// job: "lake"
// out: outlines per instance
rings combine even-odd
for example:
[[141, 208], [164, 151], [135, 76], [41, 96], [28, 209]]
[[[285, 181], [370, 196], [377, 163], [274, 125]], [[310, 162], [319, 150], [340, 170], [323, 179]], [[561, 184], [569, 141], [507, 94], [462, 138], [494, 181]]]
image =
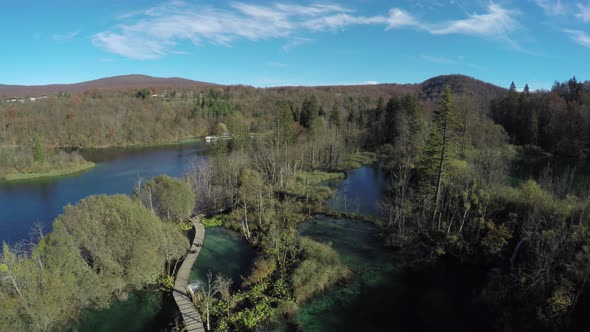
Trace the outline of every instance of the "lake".
[[380, 202], [382, 199], [386, 189], [384, 172], [381, 165], [375, 164], [348, 171], [345, 180], [336, 180], [326, 181], [324, 184], [335, 190], [335, 195], [325, 203], [332, 210], [340, 212], [345, 212], [362, 214], [370, 216], [377, 216], [381, 215]]
[[82, 198], [95, 194], [114, 194], [118, 193], [127, 194], [131, 193], [138, 177], [150, 178], [162, 174], [173, 176], [181, 176], [193, 158], [202, 159], [207, 158], [208, 144], [201, 142], [189, 143], [147, 148], [114, 148], [82, 151], [83, 156], [87, 159], [96, 163], [96, 167], [77, 174], [62, 177], [37, 179], [15, 182], [0, 182], [0, 242], [6, 242], [12, 244], [26, 238], [35, 223], [40, 223], [44, 225], [45, 232], [49, 232], [53, 220], [62, 212], [65, 205], [77, 203]]

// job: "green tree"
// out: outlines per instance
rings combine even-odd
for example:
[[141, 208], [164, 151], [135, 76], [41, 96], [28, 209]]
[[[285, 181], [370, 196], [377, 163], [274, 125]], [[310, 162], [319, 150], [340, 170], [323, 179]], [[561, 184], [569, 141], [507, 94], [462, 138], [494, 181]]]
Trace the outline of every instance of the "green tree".
[[[85, 306], [98, 307], [106, 307], [113, 299], [114, 295], [120, 295], [130, 290], [141, 288], [165, 272], [166, 259], [178, 259], [186, 249], [186, 241], [182, 241], [182, 235], [178, 229], [173, 227], [164, 227], [161, 221], [151, 212], [126, 195], [99, 195], [87, 197], [74, 206], [68, 205], [54, 223], [53, 230], [47, 238], [47, 247], [45, 257], [45, 269], [54, 269], [59, 272], [58, 276], [62, 283], [56, 289], [70, 295], [69, 303], [74, 303], [78, 310]], [[164, 236], [171, 237], [166, 243]]]
[[421, 139], [422, 132], [424, 128], [424, 122], [422, 117], [422, 113], [417, 99], [415, 96], [408, 95], [402, 98], [401, 103], [406, 113], [408, 123], [409, 127], [410, 135], [413, 139], [413, 147], [419, 147]]
[[453, 131], [455, 127], [454, 120], [454, 108], [450, 89], [447, 85], [437, 108], [433, 113], [433, 121], [428, 139], [425, 146], [419, 168], [421, 179], [422, 188], [426, 194], [433, 194], [434, 208], [434, 215], [438, 212], [442, 188], [443, 180], [445, 176], [446, 166], [453, 152]]
[[383, 124], [384, 129], [382, 130], [385, 134], [386, 143], [393, 143], [396, 135], [395, 132], [395, 128], [396, 112], [398, 112], [401, 106], [399, 100], [396, 96], [392, 96], [388, 101], [385, 110], [385, 120]]
[[386, 111], [386, 107], [384, 99], [382, 96], [380, 96], [377, 103], [377, 106], [374, 113], [375, 115], [375, 119], [373, 120], [379, 122], [383, 120], [383, 115], [384, 115]]
[[337, 104], [335, 103], [332, 108], [329, 114], [329, 120], [328, 122], [330, 127], [340, 127], [341, 119], [339, 108]]
[[289, 103], [285, 101], [281, 101], [277, 103], [277, 111], [275, 119], [274, 132], [274, 136], [277, 143], [281, 145], [289, 144], [293, 142], [295, 137], [295, 131], [293, 115], [292, 114]]
[[34, 161], [38, 163], [44, 163], [45, 161], [45, 152], [43, 144], [41, 138], [39, 134], [35, 134], [33, 141], [33, 149]]
[[528, 138], [529, 144], [536, 145], [538, 144], [539, 132], [539, 119], [538, 114], [535, 110], [531, 110], [530, 115], [528, 131]]
[[192, 213], [196, 203], [196, 198], [189, 185], [181, 180], [165, 175], [160, 175], [145, 183], [140, 192], [136, 193], [143, 206], [150, 209], [161, 218], [165, 220], [169, 220], [178, 222], [188, 219]]
[[312, 129], [316, 122], [319, 116], [319, 109], [316, 97], [313, 94], [311, 97], [305, 100], [302, 106], [301, 111], [301, 119], [300, 121], [302, 126], [306, 128]]

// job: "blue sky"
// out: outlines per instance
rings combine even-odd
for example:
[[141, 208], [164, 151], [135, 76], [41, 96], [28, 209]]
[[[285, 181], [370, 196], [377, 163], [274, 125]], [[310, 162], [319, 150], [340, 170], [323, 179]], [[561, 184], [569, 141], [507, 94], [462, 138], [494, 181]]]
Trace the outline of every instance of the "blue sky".
[[257, 86], [380, 83], [416, 83], [436, 75], [457, 73], [469, 75], [505, 87], [513, 81], [521, 88], [527, 82], [533, 89], [550, 88], [555, 80], [563, 81], [575, 75], [582, 80], [590, 80], [590, 0], [570, 1], [563, 0], [479, 1], [452, 0], [390, 1], [365, 0], [300, 2], [290, 1], [171, 1], [57, 0], [51, 1], [22, 0], [3, 2], [1, 13], [0, 84], [25, 84], [72, 83], [109, 76], [136, 73], [165, 77], [181, 77], [223, 84], [245, 84]]

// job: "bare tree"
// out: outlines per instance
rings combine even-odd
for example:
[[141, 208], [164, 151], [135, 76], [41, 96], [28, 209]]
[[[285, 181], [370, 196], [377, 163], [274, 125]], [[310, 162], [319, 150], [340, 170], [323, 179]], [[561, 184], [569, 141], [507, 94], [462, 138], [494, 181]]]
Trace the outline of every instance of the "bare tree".
[[231, 278], [227, 277], [223, 277], [221, 274], [217, 274], [214, 284], [216, 289], [216, 293], [219, 293], [223, 301], [225, 301], [227, 305], [227, 317], [230, 318], [230, 314], [231, 302], [232, 298], [230, 293], [231, 289], [232, 282]]

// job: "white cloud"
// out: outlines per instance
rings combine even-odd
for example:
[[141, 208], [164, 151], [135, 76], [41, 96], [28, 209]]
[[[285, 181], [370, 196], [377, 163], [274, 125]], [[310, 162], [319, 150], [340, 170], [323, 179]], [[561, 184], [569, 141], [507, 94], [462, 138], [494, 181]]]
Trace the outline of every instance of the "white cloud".
[[57, 42], [64, 42], [69, 41], [75, 38], [79, 33], [80, 32], [76, 31], [74, 32], [70, 32], [62, 34], [54, 34], [52, 35], [52, 39]]
[[565, 29], [564, 32], [568, 33], [573, 41], [582, 46], [590, 48], [590, 35], [584, 32], [579, 30], [575, 30]]
[[581, 20], [585, 22], [590, 22], [590, 6], [585, 5], [581, 4], [577, 4], [579, 11], [575, 16]]
[[397, 28], [398, 27], [420, 25], [412, 16], [405, 12], [397, 8], [393, 8], [389, 10], [389, 15], [386, 19], [387, 29]]
[[560, 0], [534, 0], [535, 4], [543, 9], [547, 15], [556, 16], [561, 15], [565, 15], [567, 12], [567, 5], [565, 4]]
[[295, 5], [278, 3], [275, 7], [280, 10], [289, 13], [293, 15], [310, 16], [316, 16], [325, 14], [329, 14], [335, 12], [353, 12], [352, 10], [348, 9], [336, 4], [314, 4], [307, 6]]
[[464, 34], [471, 35], [494, 36], [498, 37], [505, 36], [519, 26], [515, 18], [516, 11], [505, 9], [496, 4], [492, 3], [488, 7], [488, 12], [484, 14], [471, 14], [468, 18], [448, 22], [443, 24], [431, 26], [428, 30], [433, 34], [439, 35], [450, 34]]
[[389, 16], [357, 16], [344, 13], [340, 13], [309, 20], [303, 22], [303, 26], [311, 30], [318, 31], [340, 29], [352, 25], [385, 25], [387, 30], [394, 28], [397, 28], [409, 26], [419, 26], [418, 22], [409, 14], [402, 10], [394, 8], [389, 11]]
[[109, 30], [97, 33], [92, 38], [93, 44], [111, 53], [134, 59], [142, 60], [159, 58], [168, 54], [176, 54], [174, 48], [178, 43], [188, 40], [195, 44], [209, 43], [227, 46], [231, 46], [234, 41], [243, 39], [254, 41], [279, 38], [286, 40], [283, 51], [308, 43], [311, 39], [297, 36], [322, 31], [334, 31], [355, 25], [381, 25], [386, 30], [407, 27], [411, 27], [437, 35], [448, 34], [462, 34], [499, 37], [504, 37], [518, 26], [515, 18], [516, 12], [505, 9], [495, 4], [490, 4], [485, 14], [471, 14], [468, 18], [437, 24], [430, 24], [419, 21], [409, 13], [399, 8], [393, 8], [385, 15], [364, 16], [356, 14], [354, 10], [335, 4], [317, 4], [302, 5], [279, 3], [259, 5], [240, 2], [232, 2], [226, 7], [215, 7], [208, 5], [195, 5], [176, 0], [142, 11], [137, 11], [119, 16], [122, 23]]

